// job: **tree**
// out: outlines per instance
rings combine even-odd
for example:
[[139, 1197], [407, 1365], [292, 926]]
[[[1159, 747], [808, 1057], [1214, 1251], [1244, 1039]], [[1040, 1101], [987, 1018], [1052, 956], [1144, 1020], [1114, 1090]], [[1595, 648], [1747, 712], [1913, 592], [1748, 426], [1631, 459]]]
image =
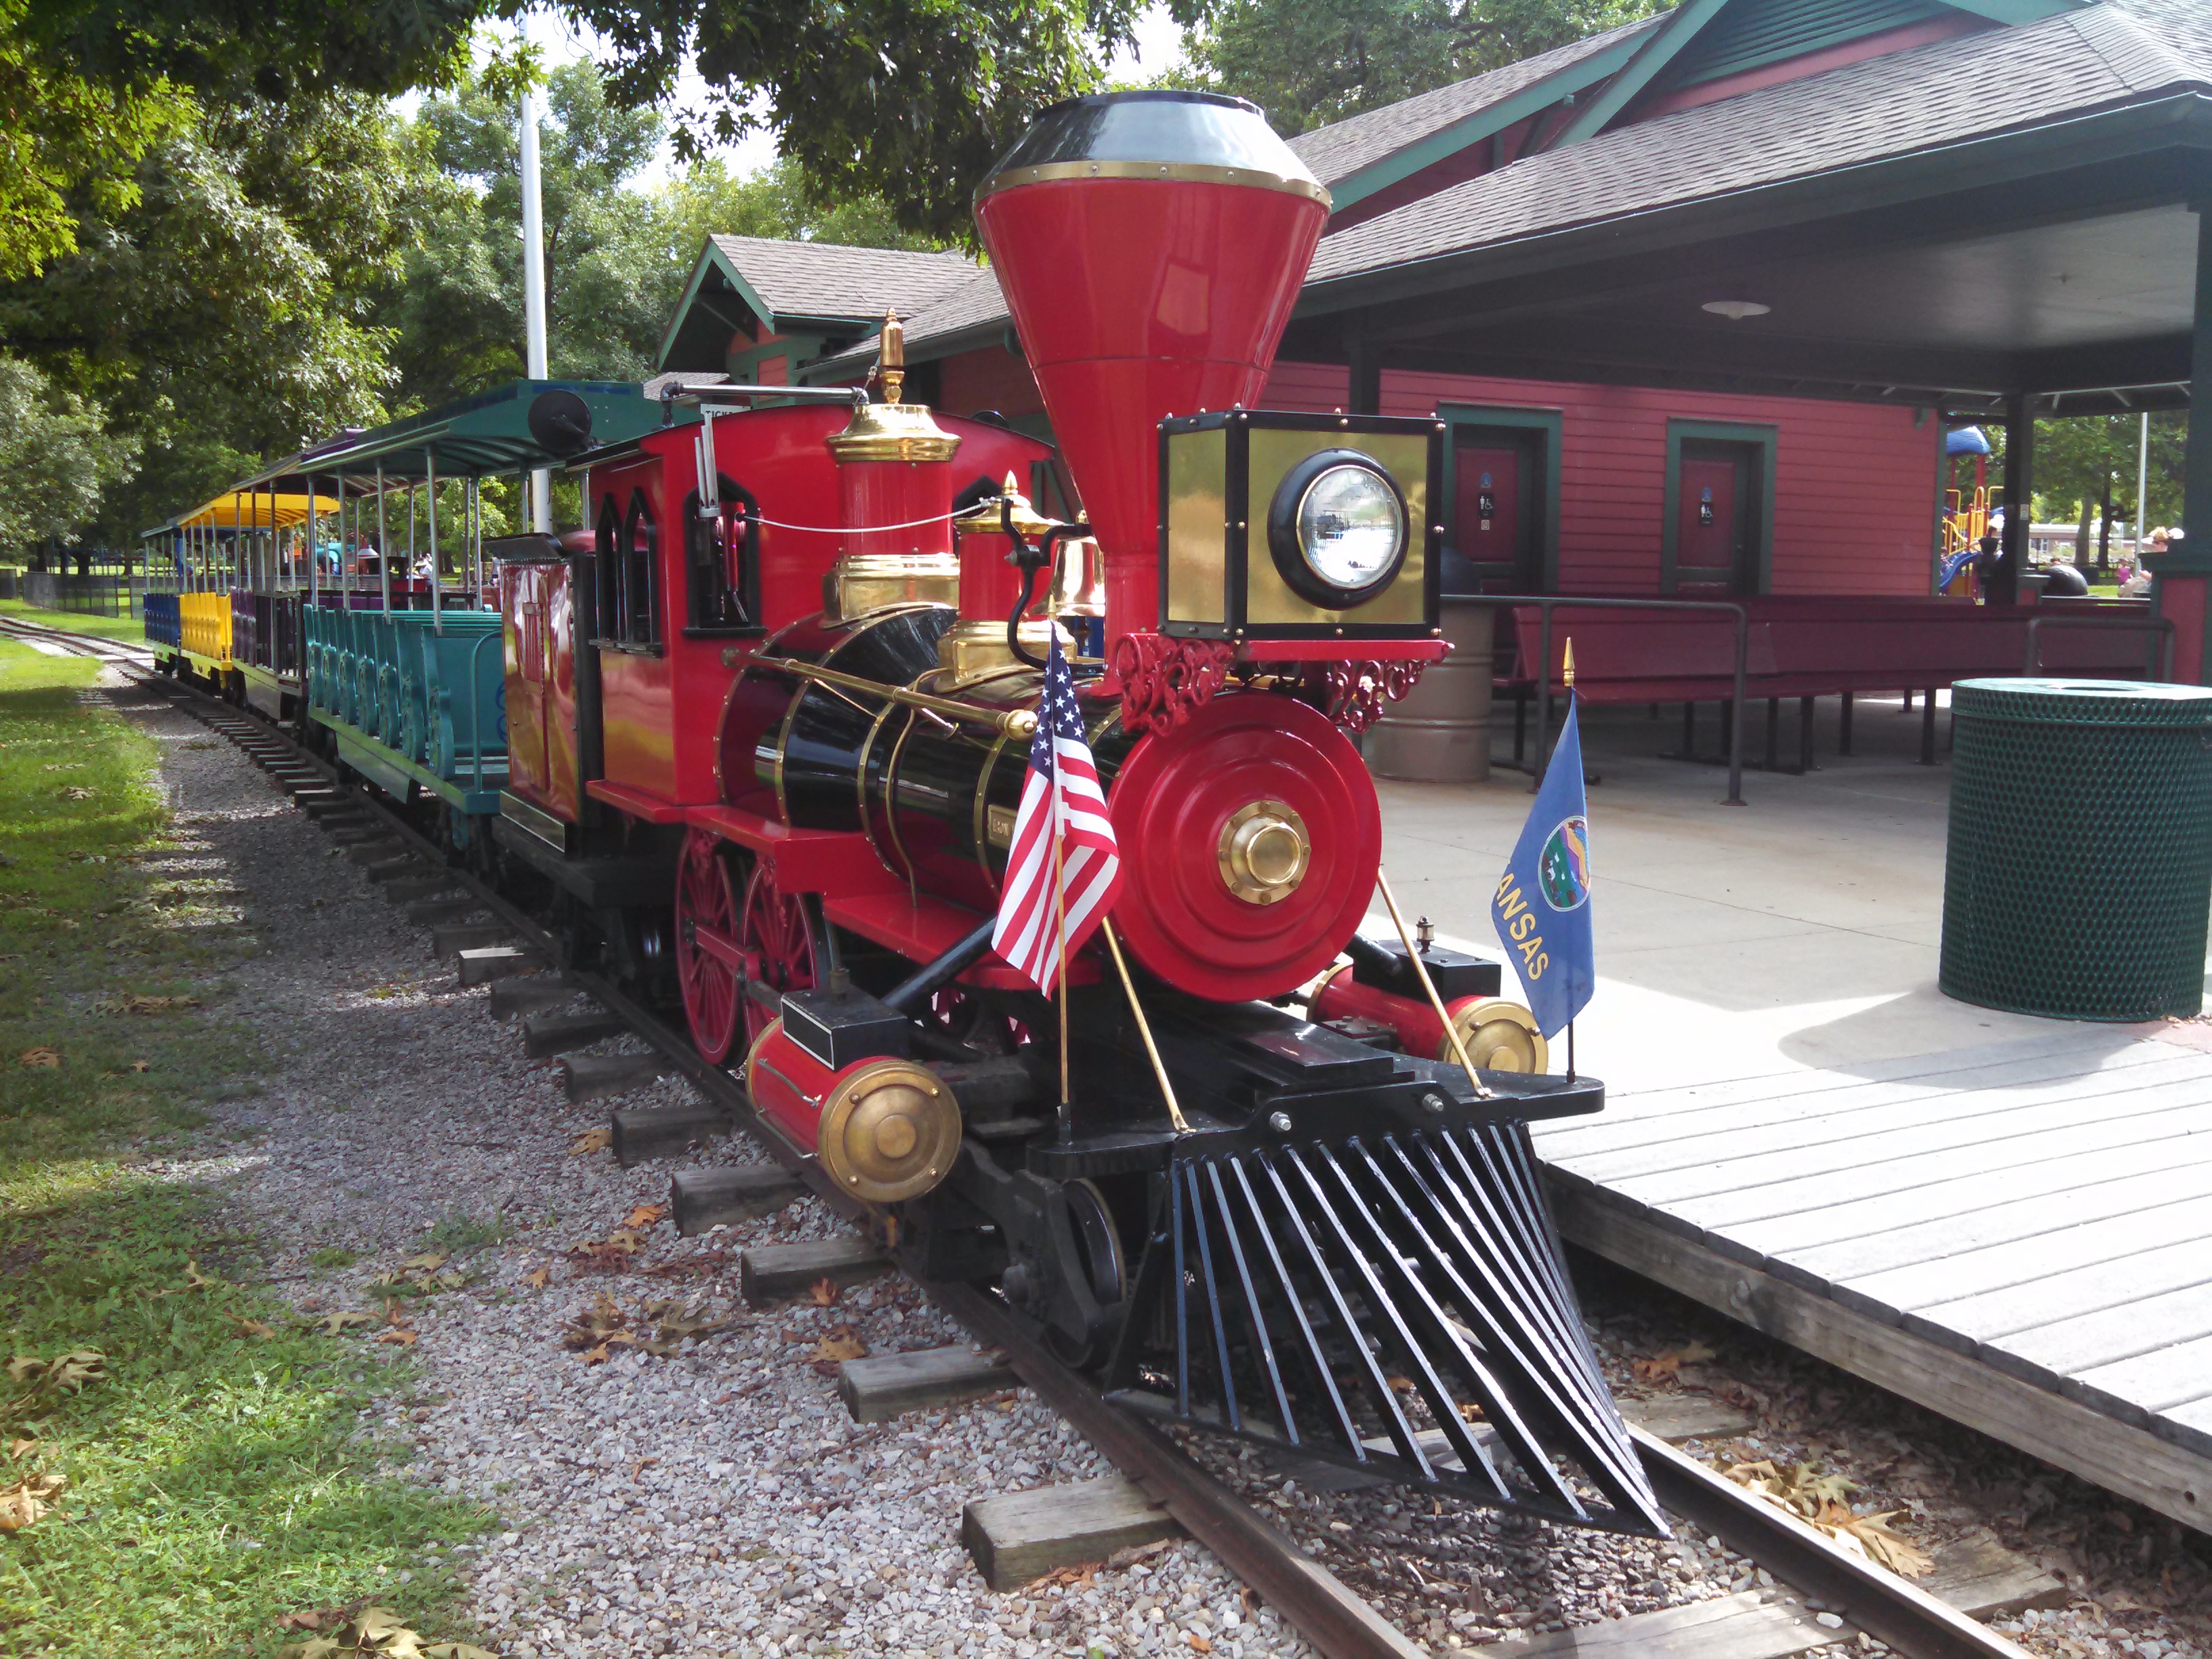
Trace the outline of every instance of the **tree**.
[[378, 98], [332, 93], [274, 101], [251, 98], [204, 110], [148, 149], [136, 170], [137, 200], [115, 212], [82, 195], [75, 200], [77, 247], [33, 276], [0, 285], [0, 346], [33, 361], [57, 386], [105, 406], [109, 434], [149, 458], [144, 476], [111, 486], [94, 524], [112, 545], [239, 475], [238, 459], [274, 456], [343, 425], [381, 420], [387, 413], [389, 336], [376, 313], [403, 273], [402, 254], [434, 175], [409, 133]]
[[[682, 159], [696, 159], [708, 143], [769, 128], [817, 191], [833, 199], [880, 194], [905, 228], [934, 235], [968, 236], [967, 191], [1041, 105], [1097, 83], [1103, 62], [1129, 35], [1144, 0], [996, 0], [991, 6], [881, 0], [559, 0], [551, 7], [609, 42], [609, 92], [619, 105], [641, 112], [673, 99], [684, 69], [694, 64], [708, 86], [707, 107], [689, 116], [678, 136]], [[31, 48], [121, 97], [173, 83], [222, 98], [457, 88], [467, 82], [470, 45], [477, 24], [520, 15], [525, 0], [399, 0], [367, 7], [353, 0], [4, 0], [21, 9], [22, 37]], [[530, 65], [528, 52], [509, 52], [494, 64], [493, 100], [509, 101]], [[1206, 0], [1175, 0], [1180, 20], [1191, 21]]]
[[[2187, 414], [2175, 410], [2150, 416], [2149, 500], [2146, 507], [2136, 501], [2142, 416], [2126, 414], [2039, 419], [2031, 479], [2039, 515], [2045, 521], [2062, 514], [2077, 523], [2077, 562], [2086, 566], [2093, 556], [2092, 525], [2103, 515], [2108, 500], [2112, 519], [2154, 526], [2175, 521], [2180, 515]], [[2002, 453], [2002, 429], [1992, 429], [1992, 441]]]
[[1248, 97], [1263, 106], [1277, 130], [1286, 137], [1451, 83], [1663, 9], [1668, 0], [1226, 0], [1183, 36], [1187, 65], [1162, 81]]
[[17, 357], [0, 355], [0, 475], [8, 483], [0, 493], [0, 547], [20, 551], [33, 544], [68, 539], [94, 516], [108, 488], [126, 471], [131, 458], [128, 441], [112, 437], [104, 430], [100, 410], [85, 398], [54, 387], [36, 368]]
[[76, 73], [64, 58], [44, 48], [25, 31], [30, 10], [26, 0], [0, 0], [0, 282], [36, 276], [50, 260], [69, 254], [77, 244], [71, 195], [82, 196], [103, 213], [122, 212], [136, 200], [136, 166], [151, 144], [189, 115], [189, 102], [166, 83], [116, 86]]

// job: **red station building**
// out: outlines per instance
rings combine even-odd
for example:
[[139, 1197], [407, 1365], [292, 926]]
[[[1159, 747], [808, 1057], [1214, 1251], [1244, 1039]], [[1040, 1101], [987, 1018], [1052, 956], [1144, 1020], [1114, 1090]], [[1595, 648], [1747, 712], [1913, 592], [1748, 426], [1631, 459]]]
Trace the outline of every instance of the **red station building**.
[[[1299, 137], [1292, 147], [1332, 193], [1332, 216], [1263, 400], [1269, 408], [1441, 416], [1451, 434], [1443, 507], [1449, 592], [1705, 602], [1703, 612], [1576, 612], [1589, 701], [1759, 701], [1788, 697], [1803, 698], [1808, 759], [1813, 696], [1938, 687], [1968, 674], [2043, 668], [2203, 675], [2206, 573], [2173, 555], [2152, 601], [2022, 604], [2034, 416], [2185, 405], [2203, 289], [2196, 219], [2212, 91], [2212, 9], [2186, 0], [1686, 0], [1675, 10]], [[914, 394], [959, 414], [994, 410], [1019, 430], [1052, 436], [995, 276], [959, 257], [712, 238], [663, 343], [662, 368], [769, 382], [855, 380], [873, 361], [869, 335], [887, 306], [902, 314]], [[1972, 421], [2008, 430], [2007, 560], [1982, 606], [1935, 597], [1942, 548], [1946, 429]], [[1559, 647], [1534, 605], [1501, 622], [1500, 683], [1557, 683]], [[2190, 546], [2212, 550], [2212, 461], [2191, 468]], [[1158, 300], [1201, 319], [1209, 297], [1197, 281]]]

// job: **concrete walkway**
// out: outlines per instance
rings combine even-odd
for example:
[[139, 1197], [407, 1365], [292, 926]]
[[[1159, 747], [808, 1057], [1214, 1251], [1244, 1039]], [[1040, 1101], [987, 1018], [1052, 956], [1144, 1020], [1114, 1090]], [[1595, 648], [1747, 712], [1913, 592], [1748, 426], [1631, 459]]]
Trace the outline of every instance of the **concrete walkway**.
[[[2143, 1029], [2045, 1021], [1970, 1006], [1936, 991], [1949, 772], [1944, 741], [1934, 769], [1917, 765], [1921, 719], [1889, 697], [1858, 702], [1853, 757], [1836, 757], [1838, 702], [1820, 703], [1815, 772], [1803, 777], [1746, 772], [1743, 807], [1724, 806], [1725, 770], [1656, 758], [1680, 742], [1680, 708], [1591, 709], [1583, 727], [1591, 832], [1599, 990], [1577, 1028], [1577, 1066], [1624, 1091], [1813, 1069], [1850, 1071], [1886, 1059], [2057, 1037], [2087, 1052], [2114, 1051], [2141, 1039]], [[1432, 918], [1440, 934], [1495, 950], [1487, 901], [1531, 805], [1527, 775], [1501, 770], [1475, 787], [1382, 782], [1386, 866], [1402, 905]], [[1763, 704], [1747, 713], [1747, 750], [1764, 753]], [[1784, 703], [1783, 751], [1795, 752], [1796, 706]], [[1715, 712], [1701, 708], [1703, 745], [1716, 744]], [[1500, 710], [1497, 750], [1510, 751], [1510, 711]], [[1390, 932], [1379, 905], [1367, 931]]]

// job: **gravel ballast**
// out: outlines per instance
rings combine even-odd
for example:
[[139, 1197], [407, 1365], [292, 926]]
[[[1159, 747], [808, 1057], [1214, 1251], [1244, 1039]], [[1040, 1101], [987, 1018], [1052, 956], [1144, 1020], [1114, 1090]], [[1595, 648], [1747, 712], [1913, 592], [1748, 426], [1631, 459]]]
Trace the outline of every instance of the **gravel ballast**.
[[[368, 1377], [396, 1366], [363, 1436], [404, 1449], [404, 1475], [486, 1505], [496, 1529], [453, 1558], [479, 1628], [507, 1656], [854, 1652], [860, 1655], [1307, 1653], [1304, 1642], [1193, 1542], [1000, 1595], [989, 1593], [958, 1541], [969, 1498], [1112, 1474], [1093, 1449], [1024, 1390], [863, 1428], [837, 1402], [834, 1356], [942, 1347], [966, 1337], [896, 1276], [845, 1291], [834, 1303], [746, 1310], [737, 1298], [737, 1253], [750, 1244], [830, 1237], [845, 1224], [811, 1198], [770, 1217], [684, 1241], [658, 1209], [675, 1168], [763, 1160], [744, 1136], [625, 1172], [586, 1141], [608, 1109], [695, 1101], [690, 1085], [670, 1077], [613, 1102], [568, 1104], [557, 1060], [527, 1060], [518, 1028], [489, 1018], [487, 990], [462, 991], [417, 927], [237, 751], [181, 713], [132, 712], [164, 748], [163, 775], [198, 876], [239, 887], [258, 952], [225, 975], [220, 1009], [254, 1019], [265, 1069], [216, 1104], [206, 1147], [179, 1173], [221, 1187], [264, 1244], [270, 1276], [304, 1314], [374, 1316], [349, 1335]], [[1559, 1528], [1384, 1489], [1319, 1492], [1239, 1447], [1193, 1440], [1190, 1448], [1431, 1652], [1444, 1653], [1727, 1594], [1759, 1583], [1750, 1564], [1696, 1537], [1653, 1543]], [[621, 1037], [587, 1053], [639, 1048]]]

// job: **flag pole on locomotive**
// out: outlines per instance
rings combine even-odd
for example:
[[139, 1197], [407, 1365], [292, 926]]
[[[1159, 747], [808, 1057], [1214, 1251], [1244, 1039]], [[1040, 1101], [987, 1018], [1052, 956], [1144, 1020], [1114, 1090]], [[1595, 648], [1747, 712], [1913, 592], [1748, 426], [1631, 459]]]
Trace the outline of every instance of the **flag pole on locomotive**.
[[1516, 965], [1529, 1007], [1547, 1042], [1564, 1028], [1567, 1034], [1567, 1076], [1575, 1078], [1573, 1019], [1595, 992], [1594, 946], [1589, 904], [1591, 870], [1584, 775], [1579, 737], [1571, 638], [1565, 644], [1563, 678], [1568, 697], [1568, 711], [1534, 802], [1492, 898], [1492, 915], [1498, 938]]
[[1049, 998], [1057, 993], [1060, 1069], [1060, 1135], [1063, 1142], [1073, 1138], [1067, 1006], [1067, 960], [1103, 922], [1119, 891], [1121, 860], [1094, 759], [1085, 740], [1072, 678], [1055, 630], [1048, 657], [1024, 785], [1010, 845], [1006, 875], [992, 940], [994, 951]]

